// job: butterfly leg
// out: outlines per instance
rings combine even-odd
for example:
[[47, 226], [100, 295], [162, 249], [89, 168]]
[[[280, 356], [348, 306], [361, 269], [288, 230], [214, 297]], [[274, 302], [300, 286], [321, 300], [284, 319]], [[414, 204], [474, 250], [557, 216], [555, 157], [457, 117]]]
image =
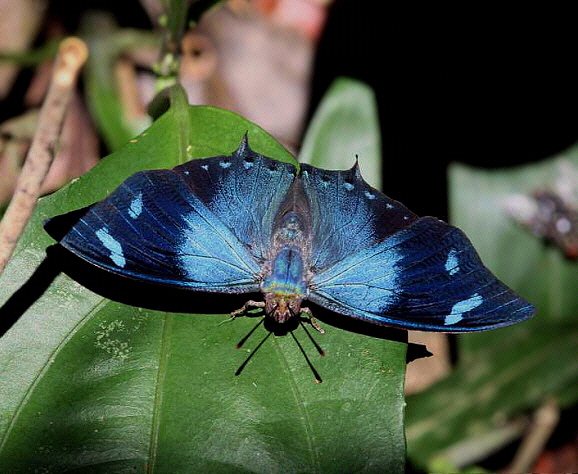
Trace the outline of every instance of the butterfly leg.
[[265, 306], [265, 302], [260, 301], [262, 302], [251, 300], [249, 300], [240, 308], [236, 310], [231, 312], [231, 319], [234, 319], [246, 313], [249, 308], [264, 308]]
[[304, 320], [310, 324], [315, 329], [321, 334], [325, 333], [324, 329], [322, 328], [313, 316], [311, 309], [307, 307], [301, 307], [301, 313], [306, 313], [307, 317], [302, 319]]

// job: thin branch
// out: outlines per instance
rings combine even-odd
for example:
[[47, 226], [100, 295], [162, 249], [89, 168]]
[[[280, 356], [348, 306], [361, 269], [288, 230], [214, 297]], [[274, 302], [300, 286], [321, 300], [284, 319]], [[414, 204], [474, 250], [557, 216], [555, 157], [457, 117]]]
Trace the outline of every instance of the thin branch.
[[17, 181], [15, 191], [11, 201], [0, 224], [0, 274], [7, 263], [34, 209], [37, 200], [40, 195], [41, 186], [47, 174], [54, 157], [66, 109], [75, 86], [78, 74], [88, 55], [88, 50], [86, 44], [78, 38], [70, 37], [61, 42], [55, 62], [51, 80], [44, 102], [40, 111], [37, 128], [20, 175]]
[[552, 399], [548, 399], [541, 405], [535, 413], [533, 421], [528, 432], [524, 438], [510, 466], [508, 467], [507, 472], [526, 472], [531, 471], [533, 465], [538, 457], [542, 452], [555, 429], [558, 424], [560, 416], [560, 409], [556, 400]]

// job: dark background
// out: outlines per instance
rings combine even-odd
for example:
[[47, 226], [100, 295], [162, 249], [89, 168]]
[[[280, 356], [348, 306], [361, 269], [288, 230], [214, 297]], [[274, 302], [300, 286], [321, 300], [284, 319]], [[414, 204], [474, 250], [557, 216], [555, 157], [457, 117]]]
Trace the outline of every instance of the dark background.
[[[575, 70], [578, 54], [574, 13], [564, 10], [485, 8], [463, 7], [385, 6], [377, 2], [360, 2], [353, 0], [333, 0], [315, 60], [309, 118], [313, 113], [324, 93], [336, 77], [347, 76], [366, 82], [374, 89], [378, 102], [382, 134], [384, 165], [383, 191], [418, 214], [447, 218], [446, 170], [449, 162], [458, 161], [482, 167], [501, 167], [536, 161], [551, 156], [578, 141], [578, 75]], [[150, 23], [138, 1], [89, 0], [72, 4], [65, 0], [55, 0], [50, 3], [50, 14], [61, 21], [66, 31], [75, 32], [84, 11], [96, 8], [113, 12], [119, 24], [125, 27], [150, 28]], [[21, 92], [4, 101], [0, 117], [4, 120], [18, 111], [18, 104], [9, 103]], [[192, 10], [201, 11], [214, 0], [201, 0]], [[25, 92], [28, 83], [25, 77], [15, 85]]]
[[578, 140], [578, 106], [576, 62], [578, 50], [571, 13], [562, 11], [551, 17], [541, 10], [467, 9], [424, 9], [420, 6], [406, 11], [395, 8], [369, 9], [367, 3], [339, 0], [332, 5], [326, 28], [320, 43], [315, 65], [311, 113], [334, 78], [341, 75], [357, 78], [371, 85], [377, 95], [382, 133], [384, 165], [383, 191], [418, 214], [447, 218], [446, 171], [449, 162], [458, 161], [482, 167], [503, 167], [540, 160], [564, 149]]

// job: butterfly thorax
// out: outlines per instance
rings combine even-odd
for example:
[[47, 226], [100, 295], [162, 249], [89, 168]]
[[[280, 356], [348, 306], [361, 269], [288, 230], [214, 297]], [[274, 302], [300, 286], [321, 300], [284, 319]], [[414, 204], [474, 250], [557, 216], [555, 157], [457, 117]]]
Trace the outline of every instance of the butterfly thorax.
[[265, 297], [265, 313], [281, 323], [299, 315], [302, 301], [307, 295], [307, 284], [305, 278], [305, 263], [307, 254], [306, 239], [306, 231], [301, 218], [296, 212], [290, 211], [284, 215], [273, 235], [271, 265], [261, 285], [261, 289]]

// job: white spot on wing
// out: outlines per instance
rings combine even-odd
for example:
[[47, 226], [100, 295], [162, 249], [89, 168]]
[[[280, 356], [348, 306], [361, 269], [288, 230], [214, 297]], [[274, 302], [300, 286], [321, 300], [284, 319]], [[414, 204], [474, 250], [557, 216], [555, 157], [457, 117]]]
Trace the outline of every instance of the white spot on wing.
[[121, 244], [115, 239], [110, 235], [108, 229], [105, 227], [100, 228], [102, 229], [97, 230], [95, 234], [104, 246], [106, 248], [111, 252], [110, 256], [109, 256], [114, 263], [121, 268], [125, 266], [126, 262], [123, 253]]
[[482, 296], [475, 292], [470, 298], [457, 302], [459, 303], [454, 304], [449, 315], [446, 316], [444, 323], [446, 325], [452, 325], [457, 323], [463, 319], [463, 314], [472, 310], [479, 306], [484, 302]]
[[248, 169], [254, 166], [254, 163], [249, 161], [246, 161], [246, 160], [242, 163], [244, 164], [244, 168], [247, 169]]
[[229, 161], [222, 161], [218, 163], [221, 167], [226, 169], [226, 168], [230, 167], [232, 163]]
[[134, 219], [135, 219], [141, 214], [142, 210], [143, 203], [142, 202], [142, 192], [141, 192], [131, 201], [130, 206], [128, 210], [129, 216]]
[[350, 183], [346, 182], [344, 184], [345, 189], [350, 191], [354, 189], [354, 185]]
[[375, 195], [372, 193], [368, 191], [365, 191], [365, 195], [368, 199], [372, 200], [375, 199]]
[[457, 273], [460, 269], [456, 249], [451, 249], [448, 254], [445, 265], [445, 270], [451, 275], [453, 275]]

